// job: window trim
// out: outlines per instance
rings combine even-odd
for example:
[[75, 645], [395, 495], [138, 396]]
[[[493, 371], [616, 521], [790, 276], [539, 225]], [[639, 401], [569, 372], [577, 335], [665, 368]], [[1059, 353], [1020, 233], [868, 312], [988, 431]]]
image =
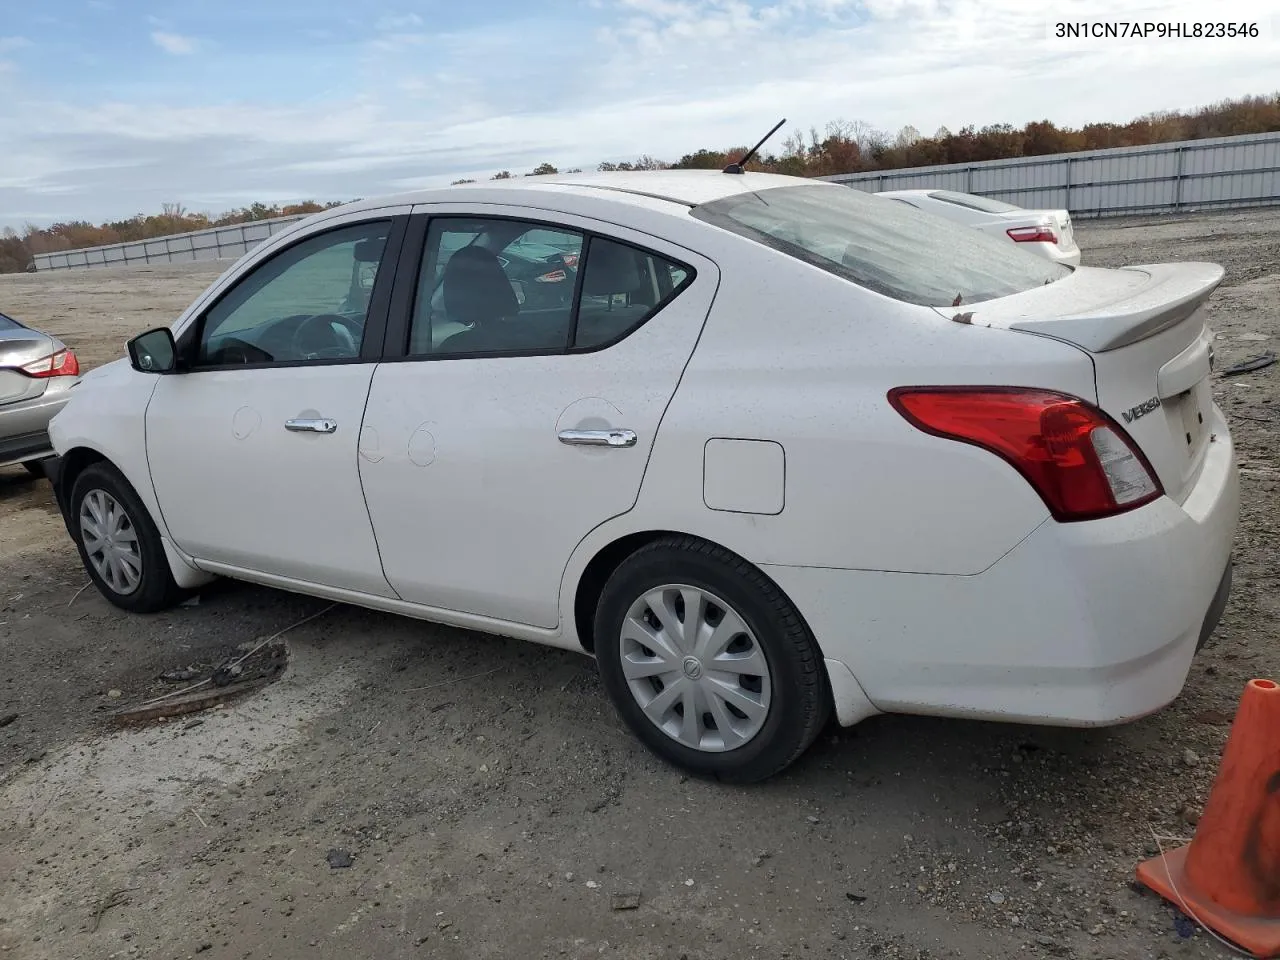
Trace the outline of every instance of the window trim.
[[[542, 356], [581, 356], [611, 348], [633, 335], [696, 281], [699, 271], [688, 262], [592, 228], [554, 221], [538, 215], [528, 216], [504, 213], [451, 211], [435, 213], [423, 212], [412, 214], [396, 272], [397, 282], [391, 299], [382, 362], [440, 362], [452, 360], [491, 359]], [[509, 221], [557, 231], [578, 233], [583, 236], [581, 266], [576, 275], [568, 341], [561, 347], [511, 350], [474, 351], [441, 355], [408, 353], [423, 258], [427, 252], [427, 241], [432, 221], [460, 219]], [[637, 322], [610, 340], [582, 348], [569, 346], [576, 332], [578, 314], [581, 304], [581, 287], [587, 264], [586, 257], [593, 239], [609, 241], [662, 260], [687, 272], [685, 279], [662, 298]]]
[[570, 311], [570, 319], [566, 339], [566, 353], [571, 350], [578, 334], [578, 326], [582, 302], [583, 287], [593, 239], [592, 234], [584, 232], [582, 245], [579, 255], [579, 268], [575, 273], [575, 280]]
[[[252, 265], [219, 292], [186, 327], [178, 339], [176, 353], [178, 364], [174, 372], [183, 375], [226, 371], [331, 366], [378, 362], [385, 343], [388, 310], [393, 292], [406, 230], [410, 216], [406, 214], [388, 216], [384, 214], [330, 225], [298, 237]], [[384, 252], [370, 296], [361, 346], [356, 357], [221, 364], [196, 365], [193, 360], [207, 322], [208, 314], [257, 272], [299, 245], [329, 234], [385, 222], [389, 227]], [[384, 265], [393, 267], [389, 270], [383, 269]]]

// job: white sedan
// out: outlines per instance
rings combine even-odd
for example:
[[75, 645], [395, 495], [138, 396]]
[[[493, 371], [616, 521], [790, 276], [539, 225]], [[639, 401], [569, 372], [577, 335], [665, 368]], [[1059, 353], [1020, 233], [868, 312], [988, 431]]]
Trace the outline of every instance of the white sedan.
[[[800, 757], [832, 714], [844, 726], [885, 711], [1077, 725], [1113, 724], [1153, 712], [1175, 698], [1226, 600], [1239, 498], [1230, 432], [1210, 393], [1211, 339], [1202, 309], [1224, 272], [1203, 262], [1074, 271], [1011, 245], [842, 186], [771, 175], [684, 171], [499, 181], [362, 201], [311, 216], [247, 254], [172, 323], [131, 340], [128, 358], [89, 372], [50, 430], [60, 459], [49, 469], [70, 532], [101, 594], [127, 611], [158, 611], [217, 575], [593, 654], [614, 705], [641, 740], [668, 760], [701, 774], [742, 781], [769, 777]], [[566, 298], [515, 295], [504, 252], [535, 232], [573, 284]]]
[[1080, 263], [1081, 253], [1075, 240], [1070, 215], [1066, 210], [1042, 210], [1024, 209], [1004, 202], [981, 196], [945, 190], [915, 189], [879, 192], [877, 196], [897, 201], [1022, 245], [1024, 249], [1059, 263], [1075, 266]]

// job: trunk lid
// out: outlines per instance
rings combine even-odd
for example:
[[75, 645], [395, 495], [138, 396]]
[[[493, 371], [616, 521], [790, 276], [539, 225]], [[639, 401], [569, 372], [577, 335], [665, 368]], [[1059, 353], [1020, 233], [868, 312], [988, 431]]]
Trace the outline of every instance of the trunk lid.
[[31, 399], [42, 395], [48, 383], [44, 380], [30, 377], [17, 368], [55, 353], [56, 345], [54, 339], [40, 332], [16, 325], [12, 327], [0, 325], [0, 405]]
[[[1198, 478], [1214, 423], [1210, 376], [1213, 361], [1212, 334], [1206, 326], [1204, 304], [1223, 279], [1223, 267], [1206, 262], [1134, 266], [1115, 270], [1081, 267], [1064, 279], [1017, 295], [972, 306], [972, 323], [1051, 337], [1077, 346], [1092, 355], [1098, 405], [1116, 420], [1145, 454], [1169, 497], [1182, 503]], [[949, 316], [967, 309], [940, 311]]]

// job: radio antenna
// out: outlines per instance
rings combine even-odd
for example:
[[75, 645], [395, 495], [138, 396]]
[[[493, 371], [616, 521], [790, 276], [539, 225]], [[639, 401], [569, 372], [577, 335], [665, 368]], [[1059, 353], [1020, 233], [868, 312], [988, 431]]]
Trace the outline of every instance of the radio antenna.
[[759, 150], [786, 122], [786, 118], [783, 118], [757, 143], [737, 161], [727, 165], [722, 172], [728, 174], [744, 174], [745, 164], [751, 160]]

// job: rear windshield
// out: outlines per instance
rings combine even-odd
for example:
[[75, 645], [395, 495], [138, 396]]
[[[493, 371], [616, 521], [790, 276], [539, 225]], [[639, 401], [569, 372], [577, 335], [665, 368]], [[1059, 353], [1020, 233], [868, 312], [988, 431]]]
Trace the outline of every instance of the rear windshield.
[[731, 196], [693, 208], [692, 216], [760, 243], [869, 289], [904, 302], [939, 307], [976, 303], [1022, 292], [1069, 275], [1072, 270], [1018, 248], [1015, 244], [901, 204], [846, 187], [814, 184], [782, 187]]
[[949, 191], [934, 191], [928, 194], [931, 198], [983, 212], [998, 214], [1013, 212], [1019, 210], [1017, 206], [996, 200], [971, 194], [958, 193]]

